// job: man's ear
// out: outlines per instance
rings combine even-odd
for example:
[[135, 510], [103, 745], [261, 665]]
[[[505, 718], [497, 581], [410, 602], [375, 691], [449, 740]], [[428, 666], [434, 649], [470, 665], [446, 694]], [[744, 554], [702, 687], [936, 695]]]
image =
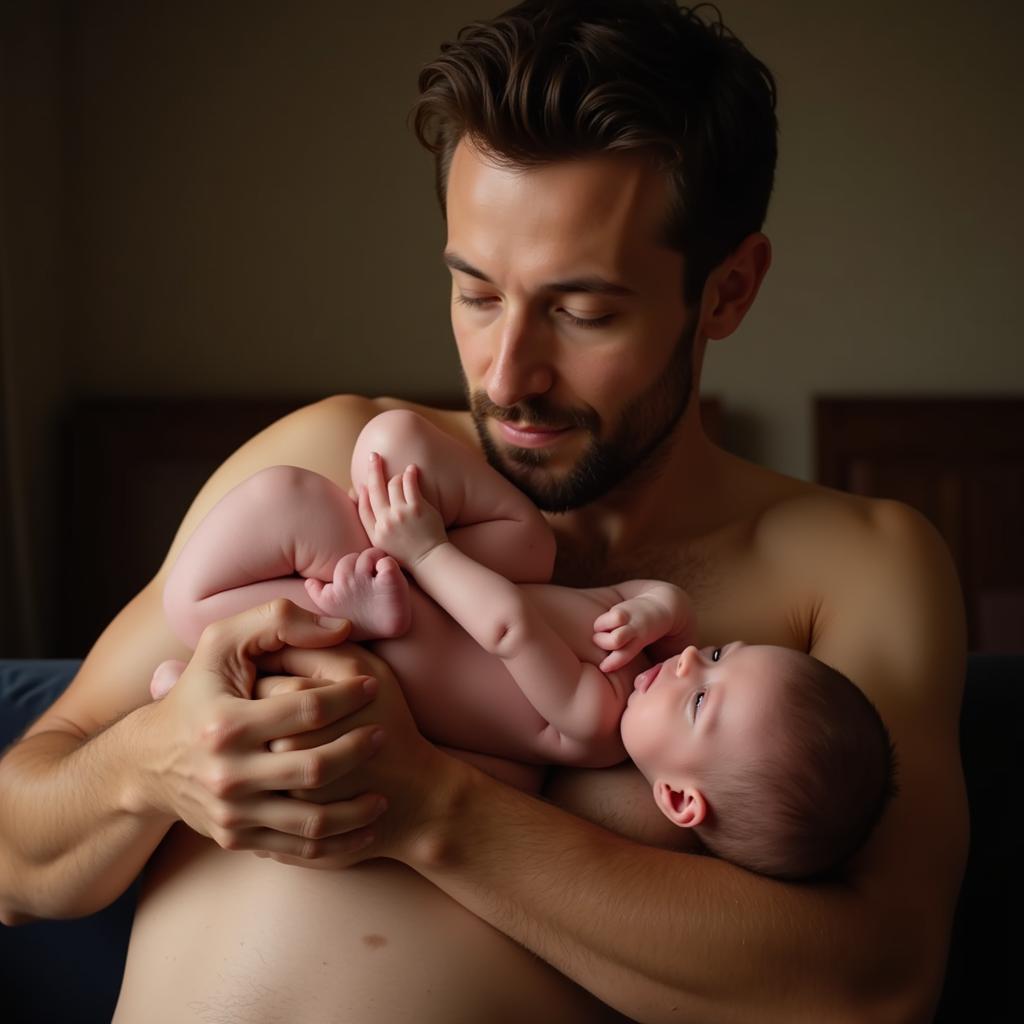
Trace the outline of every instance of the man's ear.
[[710, 339], [722, 339], [733, 333], [742, 321], [757, 295], [771, 262], [771, 244], [767, 237], [758, 231], [745, 238], [736, 249], [710, 273], [704, 287], [701, 305], [701, 321], [698, 333]]
[[694, 787], [684, 786], [680, 789], [674, 789], [666, 780], [658, 780], [653, 787], [655, 802], [662, 812], [677, 827], [688, 828], [700, 825], [706, 817], [707, 805], [702, 793]]

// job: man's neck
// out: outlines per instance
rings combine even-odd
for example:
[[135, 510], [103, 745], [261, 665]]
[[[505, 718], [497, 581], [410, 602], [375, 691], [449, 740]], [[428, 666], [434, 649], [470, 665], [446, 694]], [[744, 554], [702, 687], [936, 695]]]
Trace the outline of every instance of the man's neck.
[[662, 540], [695, 540], [721, 525], [720, 477], [723, 471], [723, 453], [708, 441], [701, 428], [698, 414], [692, 409], [680, 421], [673, 433], [640, 465], [611, 491], [596, 501], [574, 510], [549, 516], [549, 521], [559, 534], [599, 545], [610, 553], [656, 543]]

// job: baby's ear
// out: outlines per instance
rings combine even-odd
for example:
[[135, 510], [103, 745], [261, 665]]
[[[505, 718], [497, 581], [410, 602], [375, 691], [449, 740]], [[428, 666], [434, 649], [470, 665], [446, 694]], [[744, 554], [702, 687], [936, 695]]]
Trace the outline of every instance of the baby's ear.
[[688, 828], [700, 825], [706, 817], [707, 805], [702, 793], [696, 788], [684, 785], [681, 789], [675, 789], [666, 781], [658, 779], [653, 788], [655, 801], [662, 813], [677, 827]]

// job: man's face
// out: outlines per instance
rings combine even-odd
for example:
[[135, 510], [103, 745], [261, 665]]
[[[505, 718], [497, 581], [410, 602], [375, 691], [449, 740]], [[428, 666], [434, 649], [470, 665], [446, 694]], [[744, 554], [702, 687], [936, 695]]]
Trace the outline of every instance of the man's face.
[[686, 409], [691, 389], [695, 316], [688, 316], [682, 300], [683, 257], [658, 243], [668, 202], [665, 176], [641, 155], [602, 156], [526, 169], [500, 167], [463, 141], [453, 156], [447, 190], [448, 237], [445, 258], [452, 274], [452, 319], [472, 414], [489, 461], [545, 510], [561, 510], [585, 504], [613, 488], [657, 449]]

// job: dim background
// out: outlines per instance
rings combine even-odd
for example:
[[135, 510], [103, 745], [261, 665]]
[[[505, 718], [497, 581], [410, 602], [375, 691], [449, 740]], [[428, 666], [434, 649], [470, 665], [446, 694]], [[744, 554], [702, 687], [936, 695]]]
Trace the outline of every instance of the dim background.
[[[427, 400], [459, 391], [448, 317], [448, 276], [439, 259], [444, 234], [433, 191], [431, 162], [405, 125], [420, 68], [463, 23], [506, 7], [487, 0], [394, 0], [386, 5], [318, 2], [5, 2], [0, 5], [0, 471], [10, 486], [0, 509], [0, 608], [7, 623], [3, 654], [60, 654], [61, 619], [74, 614], [59, 586], [62, 418], [74, 403], [91, 397], [314, 396], [335, 392], [386, 393]], [[1024, 393], [1020, 248], [1024, 234], [1024, 86], [1019, 49], [1024, 33], [1024, 5], [1009, 2], [846, 5], [799, 0], [721, 0], [724, 21], [776, 72], [780, 96], [780, 162], [768, 224], [776, 259], [756, 304], [739, 333], [711, 347], [704, 389], [721, 399], [736, 450], [784, 472], [813, 479], [812, 398], [819, 394], [1000, 395]]]

